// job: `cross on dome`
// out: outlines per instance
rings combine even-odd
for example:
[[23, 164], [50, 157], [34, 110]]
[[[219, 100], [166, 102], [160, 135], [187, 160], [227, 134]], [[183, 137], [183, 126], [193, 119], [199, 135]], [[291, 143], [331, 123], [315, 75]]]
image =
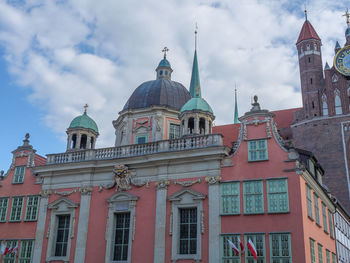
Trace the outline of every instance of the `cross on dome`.
[[88, 104], [85, 104], [84, 107], [84, 113], [86, 113], [87, 112]]
[[166, 57], [166, 52], [167, 52], [170, 50], [166, 47], [164, 47], [162, 51], [164, 54], [164, 60]]
[[348, 10], [348, 7], [347, 10], [346, 10], [344, 15], [342, 15], [346, 17], [346, 22], [348, 26], [349, 28], [350, 26], [350, 14]]

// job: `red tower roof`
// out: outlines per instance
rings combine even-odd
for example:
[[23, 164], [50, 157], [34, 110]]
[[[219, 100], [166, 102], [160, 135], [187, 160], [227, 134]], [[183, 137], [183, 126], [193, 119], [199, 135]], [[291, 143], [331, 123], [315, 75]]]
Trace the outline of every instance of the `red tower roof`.
[[304, 40], [311, 39], [321, 40], [320, 38], [311, 24], [308, 20], [306, 20], [303, 25], [300, 33], [296, 44], [298, 44], [302, 41]]

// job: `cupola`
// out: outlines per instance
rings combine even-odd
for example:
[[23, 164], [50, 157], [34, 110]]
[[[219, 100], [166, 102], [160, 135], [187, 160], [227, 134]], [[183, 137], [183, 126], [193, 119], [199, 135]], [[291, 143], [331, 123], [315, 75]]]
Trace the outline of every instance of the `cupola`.
[[75, 150], [90, 149], [94, 149], [95, 147], [96, 139], [99, 135], [98, 128], [95, 122], [92, 118], [87, 115], [87, 109], [88, 105], [86, 104], [84, 107], [85, 109], [83, 114], [77, 117], [72, 120], [69, 127], [66, 132], [68, 136], [67, 141], [67, 151]]
[[161, 79], [164, 78], [170, 80], [171, 80], [171, 74], [173, 71], [171, 67], [170, 63], [166, 58], [166, 53], [170, 50], [166, 47], [163, 47], [165, 48], [161, 51], [164, 53], [164, 57], [163, 58], [160, 62], [157, 68], [156, 69], [157, 75], [157, 79]]

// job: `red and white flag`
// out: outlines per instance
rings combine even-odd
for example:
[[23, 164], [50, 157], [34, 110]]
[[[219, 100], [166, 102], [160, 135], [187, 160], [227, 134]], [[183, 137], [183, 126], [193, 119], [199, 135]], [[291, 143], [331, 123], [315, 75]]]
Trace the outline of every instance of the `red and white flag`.
[[240, 245], [241, 252], [244, 252], [244, 245], [242, 241], [241, 241], [239, 237], [238, 236], [238, 241]]
[[1, 255], [4, 255], [6, 248], [7, 248], [5, 244], [3, 242], [1, 245]]
[[257, 260], [257, 251], [255, 247], [253, 241], [252, 243], [251, 239], [249, 239], [247, 245], [251, 253], [254, 257], [255, 260]]
[[8, 248], [7, 246], [5, 249], [4, 255], [9, 254], [7, 253], [11, 253], [12, 249], [12, 247]]
[[18, 250], [18, 244], [16, 244], [16, 246], [12, 249], [11, 253], [12, 253], [16, 254]]
[[238, 256], [239, 255], [239, 251], [237, 247], [235, 245], [231, 240], [227, 239], [228, 242], [231, 247], [235, 252]]

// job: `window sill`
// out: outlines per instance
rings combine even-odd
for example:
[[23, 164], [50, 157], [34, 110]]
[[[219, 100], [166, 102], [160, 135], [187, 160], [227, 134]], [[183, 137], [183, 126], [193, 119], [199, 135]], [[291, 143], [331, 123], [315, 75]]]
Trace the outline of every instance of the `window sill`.
[[200, 255], [198, 254], [177, 254], [171, 259], [176, 262], [176, 261], [181, 260], [190, 260], [201, 261]]
[[248, 163], [261, 162], [268, 161], [268, 159], [264, 159], [260, 160], [248, 160]]
[[241, 215], [241, 213], [220, 213], [220, 216], [234, 216]]
[[308, 218], [312, 221], [314, 221], [314, 219], [308, 215]]
[[244, 212], [244, 215], [263, 215], [266, 213], [264, 212], [260, 212], [250, 213]]
[[69, 258], [67, 257], [55, 257], [53, 256], [48, 258], [47, 257], [46, 262], [59, 261], [66, 263], [70, 262], [69, 261]]
[[24, 180], [23, 182], [14, 182], [12, 183], [13, 185], [24, 184]]
[[286, 211], [276, 212], [272, 212], [269, 211], [266, 213], [271, 214], [289, 214], [290, 212], [291, 211]]
[[38, 219], [33, 219], [31, 220], [27, 219], [29, 220], [25, 219], [24, 222], [36, 222], [37, 220]]
[[9, 223], [19, 223], [22, 221], [20, 220], [8, 220]]

